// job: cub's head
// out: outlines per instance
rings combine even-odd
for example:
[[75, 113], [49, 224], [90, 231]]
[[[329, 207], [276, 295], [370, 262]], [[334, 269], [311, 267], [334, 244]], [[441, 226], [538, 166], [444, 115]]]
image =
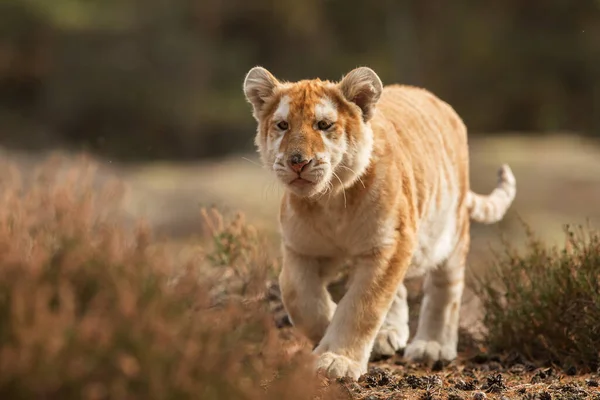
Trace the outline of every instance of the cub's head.
[[375, 106], [381, 95], [383, 87], [380, 79], [373, 70], [363, 67], [353, 70], [338, 82], [307, 80], [292, 83], [279, 81], [268, 71], [261, 67], [254, 67], [248, 73], [244, 82], [244, 92], [253, 109], [253, 115], [259, 124], [255, 141], [264, 165], [272, 169], [287, 189], [302, 197], [310, 197], [353, 184], [368, 166], [373, 144], [373, 135], [369, 122], [375, 111]]

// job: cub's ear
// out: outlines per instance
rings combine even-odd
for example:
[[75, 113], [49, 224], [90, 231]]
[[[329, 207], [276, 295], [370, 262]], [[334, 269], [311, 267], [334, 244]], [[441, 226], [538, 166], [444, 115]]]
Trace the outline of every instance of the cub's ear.
[[251, 69], [246, 75], [243, 86], [246, 98], [253, 107], [253, 114], [256, 119], [258, 119], [262, 107], [268, 99], [269, 97], [273, 95], [275, 88], [279, 85], [279, 81], [267, 70], [262, 67], [258, 66]]
[[339, 84], [339, 88], [346, 99], [356, 104], [362, 110], [363, 118], [365, 122], [371, 119], [376, 105], [383, 91], [383, 85], [377, 74], [371, 69], [367, 67], [360, 67], [353, 70], [343, 77]]

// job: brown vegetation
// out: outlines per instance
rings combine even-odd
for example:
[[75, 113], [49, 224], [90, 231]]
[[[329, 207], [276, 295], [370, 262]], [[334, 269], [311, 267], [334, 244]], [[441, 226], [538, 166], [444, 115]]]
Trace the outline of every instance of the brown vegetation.
[[[129, 231], [114, 217], [120, 194], [119, 186], [108, 186], [98, 193], [90, 187], [91, 167], [81, 165], [61, 175], [56, 165], [43, 165], [33, 183], [22, 186], [15, 171], [2, 175], [0, 207], [0, 398], [173, 399], [183, 398], [230, 399], [274, 398], [307, 399], [318, 392], [319, 382], [309, 368], [306, 351], [292, 336], [284, 340], [274, 326], [264, 302], [258, 301], [262, 293], [264, 264], [245, 240], [253, 239], [239, 219], [231, 224], [221, 222], [213, 225], [214, 247], [173, 265], [173, 258], [142, 224]], [[233, 269], [244, 284], [236, 286], [239, 296], [229, 296], [216, 303], [210, 291], [228, 277], [224, 268]], [[223, 274], [205, 273], [206, 263], [221, 268]]]

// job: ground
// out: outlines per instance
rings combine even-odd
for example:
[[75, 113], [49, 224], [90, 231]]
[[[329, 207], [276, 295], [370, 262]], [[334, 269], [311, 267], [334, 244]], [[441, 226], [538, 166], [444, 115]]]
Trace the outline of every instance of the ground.
[[518, 356], [510, 357], [485, 357], [464, 353], [454, 363], [440, 370], [426, 368], [422, 366], [404, 366], [400, 360], [394, 360], [373, 364], [368, 373], [357, 382], [346, 382], [342, 383], [347, 389], [353, 399], [383, 400], [416, 399], [506, 399], [600, 399], [600, 377], [596, 374], [578, 375], [576, 370], [566, 372], [550, 367], [538, 368], [521, 360]]
[[[384, 400], [417, 399], [423, 400], [446, 399], [454, 400], [465, 399], [523, 399], [527, 400], [574, 399], [600, 399], [600, 371], [579, 371], [574, 367], [566, 369], [531, 362], [518, 353], [489, 355], [482, 343], [463, 327], [460, 337], [458, 358], [449, 364], [437, 363], [431, 366], [415, 364], [407, 364], [400, 353], [390, 358], [370, 362], [369, 372], [361, 377], [358, 382], [346, 379], [340, 379], [331, 384], [338, 384], [343, 387], [349, 399]], [[271, 308], [274, 312], [275, 323], [280, 327], [283, 337], [289, 337], [287, 333], [292, 329], [280, 304], [276, 283], [273, 282], [270, 289]], [[414, 310], [419, 300], [414, 296], [411, 302]], [[414, 316], [411, 322], [416, 323]]]
[[[600, 371], [579, 371], [575, 366], [566, 369], [529, 361], [519, 353], [490, 355], [485, 346], [469, 329], [463, 327], [460, 332], [458, 358], [449, 364], [437, 363], [431, 366], [406, 363], [402, 356], [401, 352], [390, 358], [371, 361], [367, 375], [362, 376], [358, 382], [342, 379], [334, 383], [342, 385], [349, 399], [384, 400], [417, 399], [427, 400], [440, 399], [521, 399], [532, 400], [569, 399], [600, 399]], [[290, 332], [292, 328], [281, 304], [277, 283], [273, 280], [269, 286], [268, 296], [275, 323], [280, 328], [282, 337], [291, 338]], [[416, 326], [417, 312], [420, 296], [414, 294], [418, 288], [413, 284], [409, 289], [413, 294], [409, 299], [411, 310], [411, 328], [413, 333]], [[331, 289], [334, 297], [341, 295], [338, 289], [343, 283]]]

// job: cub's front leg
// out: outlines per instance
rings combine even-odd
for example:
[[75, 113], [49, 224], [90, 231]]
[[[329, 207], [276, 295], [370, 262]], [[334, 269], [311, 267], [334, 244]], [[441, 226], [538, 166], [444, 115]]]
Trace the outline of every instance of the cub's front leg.
[[318, 355], [317, 368], [323, 371], [330, 377], [341, 377], [346, 376], [356, 379], [361, 375], [367, 372], [367, 366], [371, 350], [377, 333], [392, 302], [398, 286], [402, 280], [408, 267], [412, 252], [412, 246], [407, 242], [397, 246], [376, 249], [369, 254], [355, 258], [350, 287], [338, 305], [332, 320], [323, 338], [314, 353]]
[[335, 259], [319, 257], [311, 257], [299, 254], [285, 245], [283, 251], [283, 265], [279, 280], [283, 304], [294, 327], [305, 335], [316, 344], [321, 340], [334, 314], [336, 307], [327, 289], [328, 278], [335, 274]]

